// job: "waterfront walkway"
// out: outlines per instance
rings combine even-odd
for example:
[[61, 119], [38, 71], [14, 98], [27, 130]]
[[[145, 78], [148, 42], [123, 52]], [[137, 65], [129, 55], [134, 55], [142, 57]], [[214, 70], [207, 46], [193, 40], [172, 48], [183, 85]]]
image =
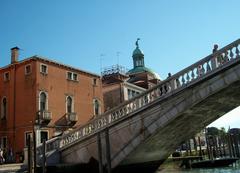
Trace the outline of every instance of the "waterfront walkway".
[[26, 169], [27, 171], [27, 166], [22, 163], [16, 163], [12, 164], [4, 164], [0, 165], [0, 173], [21, 173], [19, 172], [23, 173], [27, 172]]

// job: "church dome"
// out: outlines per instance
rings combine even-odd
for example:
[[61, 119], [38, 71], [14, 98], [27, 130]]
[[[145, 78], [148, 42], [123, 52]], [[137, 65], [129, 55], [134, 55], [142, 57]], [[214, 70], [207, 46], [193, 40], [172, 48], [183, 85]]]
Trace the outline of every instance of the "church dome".
[[152, 75], [154, 79], [159, 79], [160, 81], [160, 78], [158, 74], [149, 68], [145, 67], [144, 60], [144, 55], [142, 51], [140, 50], [138, 42], [140, 39], [138, 38], [135, 44], [136, 44], [136, 48], [134, 50], [132, 55], [133, 59], [133, 69], [130, 70], [126, 73], [129, 75], [134, 75], [134, 74], [146, 72]]
[[128, 75], [133, 75], [134, 74], [146, 72], [152, 74], [154, 78], [154, 79], [158, 79], [161, 80], [159, 74], [155, 72], [151, 69], [144, 66], [142, 67], [136, 67], [132, 69], [127, 72]]
[[136, 47], [136, 48], [133, 52], [132, 56], [139, 55], [144, 55], [143, 52], [138, 48], [140, 47]]

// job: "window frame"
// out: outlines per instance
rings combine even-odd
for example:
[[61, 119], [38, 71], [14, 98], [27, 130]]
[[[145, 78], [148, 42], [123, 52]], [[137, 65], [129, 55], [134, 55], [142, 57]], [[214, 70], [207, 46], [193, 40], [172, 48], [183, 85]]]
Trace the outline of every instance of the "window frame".
[[[7, 111], [8, 107], [8, 103], [7, 98], [5, 95], [1, 100], [1, 117], [0, 115], [1, 120], [6, 120], [7, 119], [8, 109]], [[6, 107], [4, 107], [4, 105], [3, 101], [6, 100]]]
[[[32, 65], [31, 64], [27, 64], [26, 66], [25, 64], [25, 75], [30, 75], [32, 72]], [[27, 68], [29, 67], [29, 72]]]
[[49, 110], [48, 109], [48, 93], [45, 91], [40, 91], [39, 94], [39, 105], [38, 110], [41, 111], [45, 111], [43, 110], [41, 110], [41, 95], [43, 92], [46, 96], [45, 110]]
[[42, 132], [46, 132], [47, 134], [47, 141], [49, 138], [49, 131], [47, 130], [39, 130], [39, 143], [41, 144], [42, 143], [41, 138], [41, 134]]
[[[40, 63], [40, 73], [44, 75], [47, 75], [48, 73], [48, 65], [43, 63]], [[47, 68], [46, 69], [46, 71], [43, 71], [43, 67]]]
[[[99, 99], [95, 98], [94, 100], [93, 98], [93, 108], [94, 116], [98, 116], [101, 115], [101, 101], [100, 103]], [[98, 104], [98, 112], [96, 115], [96, 111], [95, 104], [96, 106], [95, 102], [96, 104], [96, 100]]]
[[[69, 95], [67, 95], [65, 101], [66, 109], [66, 113], [73, 113], [74, 111], [74, 97]], [[68, 112], [68, 98], [71, 98], [72, 103], [71, 104], [71, 112]]]
[[93, 78], [92, 83], [93, 81], [93, 86], [97, 86], [97, 78]]
[[30, 135], [31, 139], [33, 136], [33, 132], [31, 131], [25, 131], [24, 134], [24, 146], [27, 147], [27, 135]]
[[72, 81], [74, 81], [78, 82], [79, 81], [78, 78], [78, 73], [76, 73], [71, 71], [67, 71], [66, 74], [66, 79]]
[[[5, 71], [3, 75], [4, 81], [5, 82], [10, 81], [10, 72], [8, 71], [6, 73]], [[5, 76], [8, 74], [8, 77]]]
[[[1, 139], [1, 148], [3, 149], [7, 148], [8, 143], [8, 139], [7, 136], [2, 136]], [[6, 141], [5, 145], [6, 145], [4, 148], [4, 139], [6, 139], [5, 143]]]

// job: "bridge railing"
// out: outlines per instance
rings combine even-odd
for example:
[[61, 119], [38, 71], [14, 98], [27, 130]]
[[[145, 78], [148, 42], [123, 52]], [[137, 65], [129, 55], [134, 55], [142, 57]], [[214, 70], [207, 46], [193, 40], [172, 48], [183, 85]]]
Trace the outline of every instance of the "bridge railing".
[[160, 98], [165, 96], [169, 93], [181, 88], [187, 84], [191, 83], [212, 71], [219, 68], [240, 57], [238, 47], [240, 43], [240, 39], [208, 56], [188, 67], [172, 76], [161, 82], [161, 83], [131, 99], [108, 111], [96, 118], [90, 121], [83, 126], [61, 137], [59, 145], [60, 149], [86, 138], [93, 134], [98, 132], [105, 128], [106, 128], [129, 116], [133, 113], [139, 110], [149, 104]]
[[[46, 149], [45, 147], [46, 152], [45, 150], [46, 153], [55, 149], [58, 149], [59, 147], [60, 141], [60, 137], [56, 137], [51, 139], [47, 141], [46, 142]], [[41, 155], [43, 152], [43, 147], [42, 143], [36, 147], [36, 149], [37, 155]]]

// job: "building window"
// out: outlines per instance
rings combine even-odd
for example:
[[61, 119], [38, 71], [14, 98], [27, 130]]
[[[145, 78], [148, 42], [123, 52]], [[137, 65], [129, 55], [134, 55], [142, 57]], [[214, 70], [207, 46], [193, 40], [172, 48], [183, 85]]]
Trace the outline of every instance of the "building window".
[[134, 97], [139, 94], [140, 94], [140, 93], [134, 90], [128, 89], [128, 99], [130, 99]]
[[67, 79], [69, 80], [78, 81], [78, 74], [76, 73], [71, 72], [67, 72]]
[[9, 81], [10, 79], [10, 73], [9, 72], [5, 72], [4, 75], [4, 81]]
[[25, 132], [25, 147], [27, 147], [28, 141], [27, 141], [30, 136], [30, 140], [32, 137], [32, 132]]
[[97, 79], [95, 78], [93, 78], [93, 85], [96, 86], [97, 84]]
[[1, 109], [1, 118], [2, 120], [6, 120], [7, 112], [7, 100], [5, 96], [2, 100]]
[[67, 96], [66, 101], [66, 112], [68, 113], [72, 113], [73, 111], [73, 100], [71, 96]]
[[78, 77], [76, 73], [73, 73], [73, 80], [76, 81], [78, 80]]
[[48, 131], [40, 131], [40, 142], [42, 143], [45, 138], [45, 141], [49, 140], [48, 139]]
[[25, 68], [25, 75], [31, 74], [32, 71], [30, 63], [29, 65], [26, 65]]
[[96, 116], [100, 114], [100, 104], [98, 100], [96, 99], [94, 99], [94, 115]]
[[43, 74], [47, 74], [48, 73], [48, 69], [47, 65], [43, 64], [41, 64], [40, 67], [40, 72]]
[[47, 109], [47, 94], [45, 92], [41, 92], [40, 95], [40, 100], [39, 107], [40, 111], [48, 110]]
[[7, 137], [5, 136], [1, 138], [1, 147], [2, 149], [6, 149], [7, 147]]

